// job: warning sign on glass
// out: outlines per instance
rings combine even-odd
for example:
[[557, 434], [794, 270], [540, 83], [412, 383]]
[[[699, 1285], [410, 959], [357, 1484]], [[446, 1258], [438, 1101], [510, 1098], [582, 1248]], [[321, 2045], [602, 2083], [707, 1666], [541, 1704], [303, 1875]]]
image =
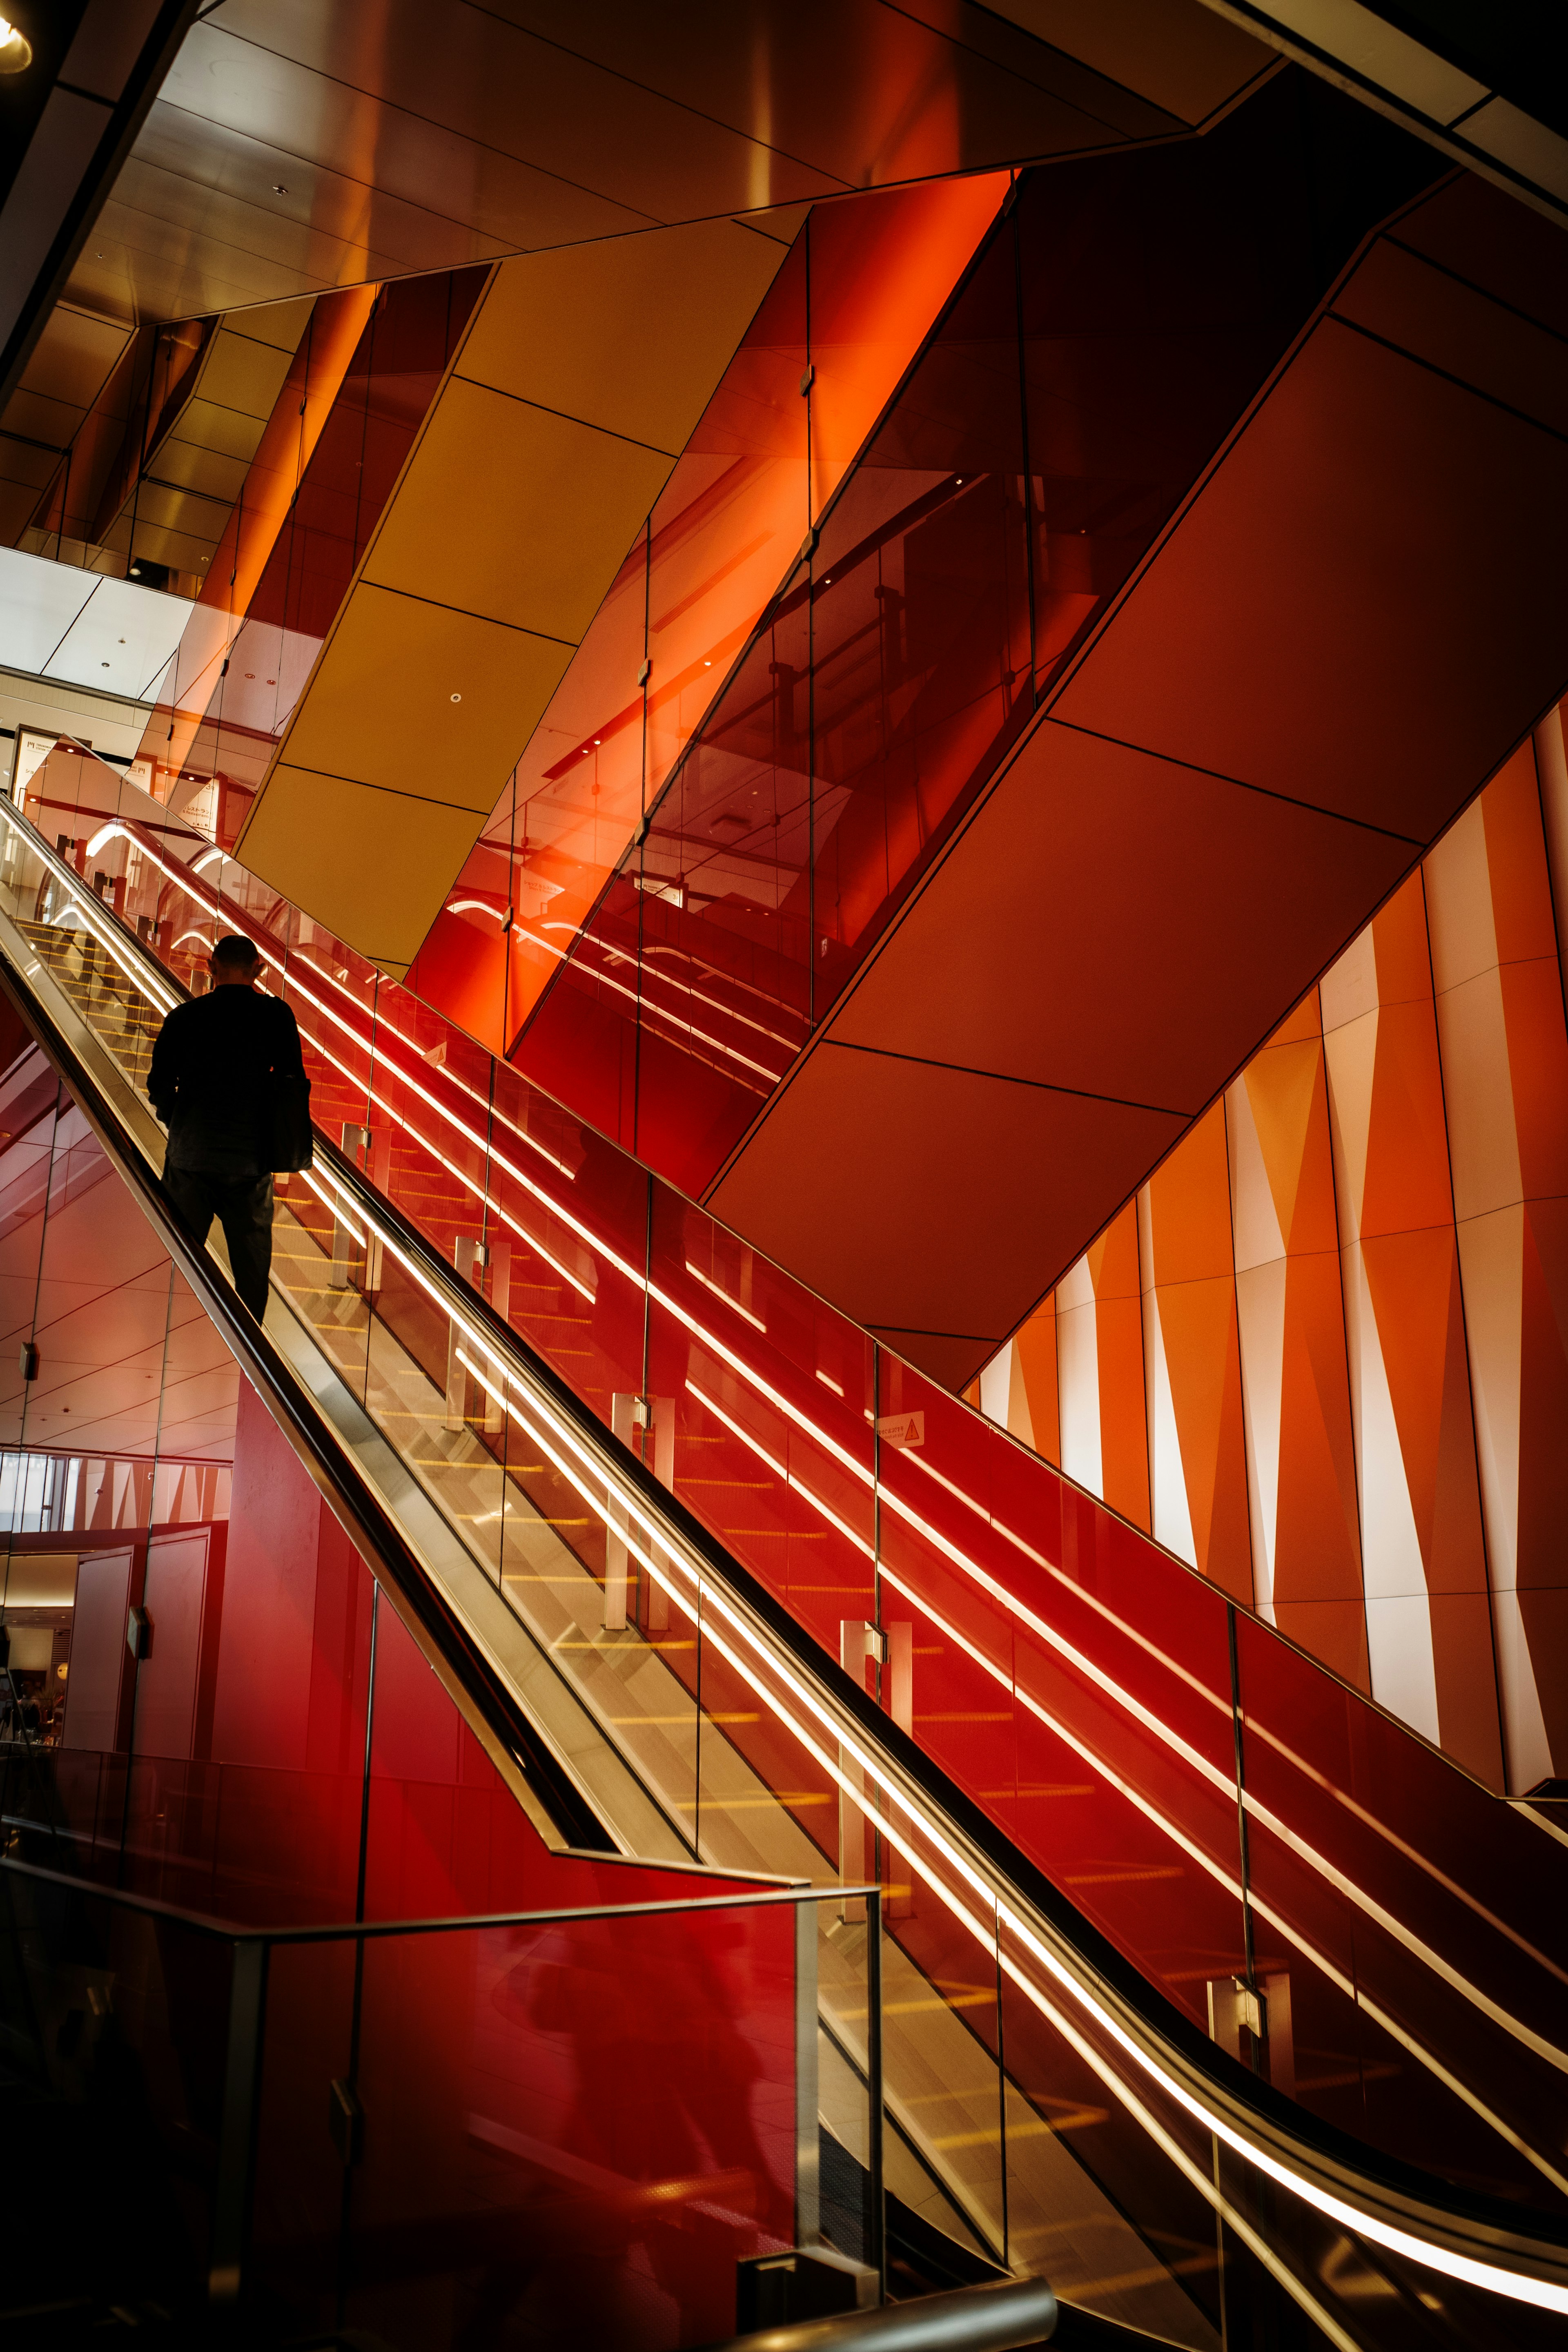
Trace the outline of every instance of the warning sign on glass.
[[878, 1437], [896, 1446], [916, 1446], [924, 1444], [925, 1429], [924, 1412], [908, 1412], [882, 1416], [876, 1420], [875, 1428]]

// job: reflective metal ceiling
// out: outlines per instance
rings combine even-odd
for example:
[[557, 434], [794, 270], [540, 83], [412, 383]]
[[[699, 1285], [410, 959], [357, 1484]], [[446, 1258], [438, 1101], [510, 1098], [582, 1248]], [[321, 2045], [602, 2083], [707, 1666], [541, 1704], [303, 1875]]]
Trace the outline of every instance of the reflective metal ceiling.
[[170, 319], [667, 224], [800, 202], [894, 181], [1167, 136], [1226, 103], [1270, 63], [1270, 52], [1192, 0], [1160, 0], [1158, 34], [1147, 37], [1150, 0], [1033, 0], [1025, 26], [961, 0], [688, 0], [677, 9], [609, 0], [590, 8], [554, 0], [221, 0], [192, 27], [77, 266], [69, 298], [86, 310], [129, 323]]

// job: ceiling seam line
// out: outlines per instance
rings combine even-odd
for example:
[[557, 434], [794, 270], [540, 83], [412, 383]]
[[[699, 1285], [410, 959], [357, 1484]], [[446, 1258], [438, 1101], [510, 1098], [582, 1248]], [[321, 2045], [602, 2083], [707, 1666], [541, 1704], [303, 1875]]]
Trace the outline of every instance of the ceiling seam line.
[[814, 1041], [818, 1046], [830, 1045], [844, 1050], [860, 1052], [998, 1083], [1009, 1084], [1179, 1120], [1190, 1120], [1198, 1115], [1195, 1111], [1140, 1102], [1133, 1098], [1120, 1097], [1018, 1075], [953, 1063], [890, 1047], [879, 1046], [822, 1034]]

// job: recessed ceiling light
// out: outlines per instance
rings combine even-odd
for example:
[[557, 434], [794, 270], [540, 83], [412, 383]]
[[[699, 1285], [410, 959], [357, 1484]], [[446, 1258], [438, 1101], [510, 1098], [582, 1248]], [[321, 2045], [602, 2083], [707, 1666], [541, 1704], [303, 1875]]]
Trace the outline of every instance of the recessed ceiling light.
[[460, 692], [453, 692], [450, 697], [451, 703], [457, 704], [461, 702], [462, 697]]
[[8, 75], [23, 71], [32, 62], [33, 51], [31, 44], [20, 29], [4, 17], [0, 17], [0, 74]]
[[272, 184], [272, 192], [283, 196], [289, 193], [287, 187], [282, 184]]

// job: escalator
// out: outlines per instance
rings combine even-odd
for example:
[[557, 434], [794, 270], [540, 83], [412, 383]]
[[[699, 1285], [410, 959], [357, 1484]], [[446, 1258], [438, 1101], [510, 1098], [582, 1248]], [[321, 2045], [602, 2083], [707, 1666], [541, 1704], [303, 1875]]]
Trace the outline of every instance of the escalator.
[[[844, 1410], [829, 1427], [747, 1339], [785, 1328], [779, 1297], [678, 1228], [685, 1286], [653, 1274], [654, 1195], [635, 1198], [652, 1238], [639, 1267], [605, 1170], [390, 985], [336, 960], [296, 914], [96, 764], [63, 746], [29, 787], [35, 815], [0, 805], [0, 981], [545, 1842], [826, 1886], [881, 1883], [885, 2183], [900, 2209], [978, 2264], [1044, 2273], [1070, 2303], [1176, 2344], [1490, 2345], [1552, 2341], [1568, 2304], [1551, 1948], [1322, 1769], [1252, 1685], [1245, 1775], [1237, 1725], [1238, 1623], [1217, 1601], [1229, 1683], [1218, 1695], [1176, 1614], [1122, 1612], [1109, 1549], [1096, 1579], [1071, 1580], [1066, 1535], [1051, 1544], [1002, 1447], [983, 1516], [1032, 1567], [1011, 1589], [977, 1555], [976, 1480], [943, 1445], [944, 1401], [880, 1359], [863, 1403], [851, 1380], [855, 1335], [818, 1312], [810, 1377]], [[167, 1219], [155, 1184], [162, 1141], [141, 1091], [152, 1039], [218, 926], [256, 935], [302, 1017], [318, 1096], [345, 1142], [279, 1190], [273, 1298], [262, 1330], [234, 1303], [215, 1255], [193, 1251]], [[865, 1903], [846, 1895], [824, 1942], [819, 1985], [820, 2214], [871, 2152], [855, 2120], [868, 2067]], [[1402, 2050], [1410, 2097], [1379, 2116], [1364, 2101], [1350, 2125], [1312, 2106], [1301, 2019], [1350, 1998], [1358, 2029]], [[1269, 1841], [1354, 1925], [1365, 1983], [1341, 1990], [1336, 1957], [1282, 1872], [1265, 1895], [1244, 1874]], [[1003, 1696], [1037, 1728], [1033, 1772], [999, 1794], [986, 1783]], [[1190, 1969], [1150, 1967], [1135, 1923], [1180, 1898]], [[782, 1496], [800, 1572], [757, 1572], [755, 1521]], [[622, 1382], [564, 1378], [584, 1343], [624, 1346]], [[1239, 1893], [1216, 1828], [1243, 1787]], [[933, 1693], [981, 1702], [926, 1707], [931, 1653], [974, 1685]], [[1419, 2166], [1463, 2120], [1465, 2179]], [[1499, 1812], [1508, 1830], [1552, 1862], [1550, 1824]], [[1514, 2011], [1490, 1989], [1496, 1946], [1524, 1984]], [[1003, 1684], [987, 1614], [1000, 1608], [1018, 1654]], [[1377, 1979], [1377, 1937], [1396, 1948], [1405, 1987]], [[534, 1296], [556, 1362], [519, 1326]], [[1052, 1696], [1021, 1663], [1028, 1644], [1059, 1676]], [[655, 1311], [688, 1343], [676, 1379]], [[1338, 1816], [1373, 1859], [1357, 1880]], [[1130, 1915], [1106, 1910], [1099, 1885], [1130, 1891]], [[1545, 1863], [1527, 1897], [1551, 1906]]]

